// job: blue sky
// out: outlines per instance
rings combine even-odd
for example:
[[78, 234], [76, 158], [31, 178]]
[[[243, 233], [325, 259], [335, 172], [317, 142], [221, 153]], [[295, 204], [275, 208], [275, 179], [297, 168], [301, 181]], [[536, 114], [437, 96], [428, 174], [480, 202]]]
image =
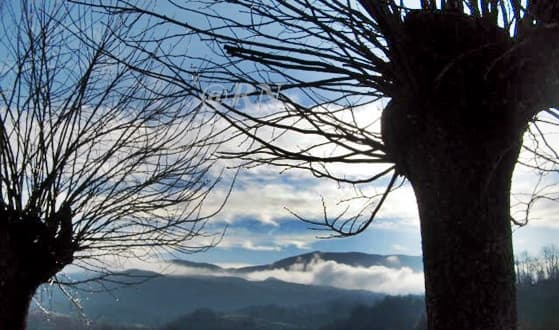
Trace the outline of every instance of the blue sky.
[[[228, 230], [220, 245], [206, 252], [185, 256], [189, 260], [215, 263], [228, 266], [269, 263], [285, 257], [317, 250], [324, 251], [352, 251], [381, 254], [398, 254], [421, 255], [421, 241], [417, 211], [413, 191], [408, 183], [390, 196], [377, 219], [366, 231], [359, 235], [345, 238], [323, 239], [319, 236], [328, 236], [328, 232], [311, 230], [308, 225], [292, 216], [285, 208], [289, 208], [302, 216], [319, 219], [322, 213], [321, 197], [335, 207], [335, 201], [351, 194], [351, 187], [338, 186], [334, 181], [316, 179], [304, 172], [281, 174], [279, 168], [263, 168], [248, 170], [241, 174], [239, 181], [226, 207], [212, 222], [212, 227], [220, 228], [224, 223], [228, 223]], [[515, 252], [527, 251], [534, 255], [538, 254], [543, 246], [554, 244], [559, 245], [559, 209], [557, 203], [536, 204], [531, 214], [531, 221], [527, 226], [521, 227], [513, 226], [513, 235]], [[517, 194], [532, 186], [536, 179], [532, 172], [520, 166], [515, 175], [513, 199], [519, 198]], [[517, 212], [524, 211], [520, 207]]]
[[[209, 222], [208, 230], [219, 232], [227, 225], [225, 236], [218, 246], [203, 253], [179, 256], [187, 260], [215, 263], [223, 265], [240, 265], [269, 263], [285, 257], [317, 250], [326, 251], [352, 251], [382, 254], [398, 254], [421, 255], [421, 241], [417, 211], [412, 189], [408, 184], [391, 194], [374, 223], [361, 235], [346, 238], [319, 239], [329, 233], [310, 230], [308, 225], [298, 220], [285, 209], [287, 208], [302, 216], [312, 219], [321, 219], [323, 210], [321, 198], [325, 200], [328, 211], [334, 214], [339, 207], [337, 201], [356, 195], [353, 187], [326, 180], [320, 180], [303, 171], [290, 171], [280, 174], [282, 168], [260, 167], [241, 172], [234, 190], [225, 208]], [[514, 229], [515, 250], [537, 254], [542, 247], [551, 244], [559, 244], [559, 203], [542, 203], [536, 203], [531, 215], [532, 222], [527, 226]], [[519, 198], [525, 200], [526, 196], [517, 195], [534, 190], [537, 179], [534, 173], [523, 167], [518, 167], [514, 182], [513, 193]], [[195, 50], [197, 56], [203, 59], [212, 55], [207, 47], [202, 47], [195, 39], [183, 44], [177, 43], [174, 51]], [[363, 164], [355, 166], [338, 166], [335, 171], [353, 176], [367, 176], [375, 168]], [[214, 199], [208, 201], [208, 208], [212, 210], [226, 193], [226, 187], [216, 190]], [[175, 11], [163, 2], [158, 2], [157, 10], [180, 19], [180, 12]], [[367, 117], [372, 113], [380, 115], [383, 104], [369, 104], [364, 112]], [[558, 179], [556, 175], [546, 177], [544, 181], [553, 191]], [[283, 142], [288, 144], [313, 143], [313, 140], [303, 141], [287, 136]], [[559, 139], [555, 130], [548, 136], [553, 145], [559, 146]], [[383, 185], [371, 185], [362, 187], [367, 192], [377, 192]], [[182, 17], [193, 24], [204, 24], [200, 17]], [[523, 208], [521, 204], [512, 211], [515, 216], [522, 216]], [[248, 106], [277, 107], [275, 102], [260, 105], [250, 104]], [[188, 63], [193, 66], [200, 63]]]
[[[324, 239], [331, 233], [309, 229], [309, 225], [297, 219], [288, 209], [307, 219], [320, 220], [323, 216], [323, 201], [329, 214], [334, 216], [347, 205], [355, 213], [366, 200], [358, 199], [340, 202], [360, 194], [353, 186], [340, 184], [331, 180], [314, 178], [310, 173], [298, 170], [282, 172], [282, 168], [263, 166], [244, 170], [240, 173], [233, 191], [224, 209], [209, 221], [207, 231], [217, 233], [227, 228], [222, 240], [217, 246], [203, 253], [176, 256], [156, 254], [153, 259], [178, 257], [193, 261], [213, 263], [229, 267], [270, 263], [290, 256], [316, 251], [349, 252], [347, 251], [389, 255], [394, 254], [421, 255], [421, 240], [416, 202], [411, 187], [408, 183], [391, 194], [374, 222], [364, 233], [353, 237]], [[543, 247], [552, 244], [559, 245], [559, 204], [545, 199], [533, 205], [530, 216], [531, 222], [523, 228], [514, 227], [514, 244], [516, 252], [527, 251], [535, 256]], [[548, 175], [540, 181], [535, 173], [524, 167], [518, 166], [513, 185], [513, 217], [522, 218], [528, 197], [525, 193], [541, 189], [559, 199], [557, 184], [559, 178], [557, 174]], [[405, 282], [396, 272], [392, 280], [387, 280], [387, 271], [380, 269], [347, 269], [346, 265], [338, 265], [333, 270], [345, 283], [350, 274], [355, 275], [356, 283], [361, 282], [361, 278], [379, 275], [383, 283], [389, 283], [391, 287]], [[357, 120], [372, 124], [371, 130], [380, 131], [378, 119], [385, 104], [378, 102], [354, 109]], [[366, 177], [379, 170], [378, 165], [364, 164], [350, 165], [338, 164], [330, 168], [334, 173], [356, 177]], [[290, 146], [306, 146], [321, 143], [313, 137], [288, 135], [277, 141]], [[216, 209], [227, 194], [227, 184], [217, 188], [206, 202], [208, 213]], [[270, 100], [258, 105], [247, 100], [243, 106], [245, 111], [273, 111], [282, 105]], [[205, 59], [203, 52], [211, 51], [190, 39], [191, 43], [170, 45], [177, 52], [196, 50], [200, 59]], [[404, 277], [414, 284], [408, 287], [401, 288], [402, 292], [416, 292], [423, 284], [415, 274], [404, 273]], [[380, 180], [375, 183], [358, 187], [367, 195], [381, 192], [387, 182]], [[546, 127], [548, 141], [559, 148], [559, 137], [556, 127]], [[137, 260], [119, 260], [124, 268], [141, 267], [141, 262]], [[238, 147], [238, 140], [234, 139], [222, 146], [226, 151]], [[228, 160], [218, 165], [234, 166], [239, 164]], [[304, 274], [295, 274], [304, 278], [294, 280], [303, 283], [308, 283]], [[316, 265], [316, 273], [325, 271], [322, 264]], [[204, 244], [201, 240], [194, 239], [191, 245]], [[290, 94], [291, 97], [303, 99], [302, 95]], [[225, 178], [230, 178], [233, 171], [228, 171]], [[522, 158], [529, 159], [531, 155], [523, 154]], [[202, 65], [194, 60], [190, 65]], [[262, 274], [260, 280], [271, 274]], [[350, 286], [347, 288], [362, 288], [359, 286]], [[162, 11], [170, 9], [161, 6]], [[373, 205], [367, 211], [372, 212]]]
[[[322, 215], [322, 196], [334, 215], [337, 206], [336, 201], [355, 195], [351, 186], [340, 186], [332, 181], [315, 179], [308, 172], [290, 171], [280, 174], [281, 168], [259, 167], [241, 172], [231, 197], [224, 210], [211, 221], [209, 228], [218, 230], [227, 224], [228, 229], [220, 245], [203, 253], [183, 256], [187, 260], [217, 263], [224, 265], [255, 264], [268, 263], [286, 257], [315, 250], [328, 251], [353, 251], [383, 254], [398, 254], [421, 255], [421, 241], [417, 208], [411, 187], [408, 183], [390, 196], [374, 223], [361, 235], [346, 238], [326, 239], [316, 238], [329, 233], [310, 230], [308, 225], [298, 220], [284, 208], [289, 209], [304, 217], [319, 219]], [[531, 222], [525, 227], [514, 227], [514, 245], [517, 252], [526, 251], [536, 255], [544, 245], [559, 244], [559, 203], [540, 202], [535, 204], [530, 215]], [[524, 217], [525, 207], [517, 202], [526, 200], [527, 196], [522, 194], [535, 190], [538, 180], [536, 174], [523, 166], [518, 166], [513, 180], [512, 215], [516, 218]], [[349, 175], [365, 175], [371, 171], [365, 164], [353, 168], [344, 167], [336, 169], [342, 172], [346, 170]], [[544, 178], [539, 187], [547, 185], [549, 190], [556, 195], [557, 175], [551, 175]], [[549, 142], [559, 147], [559, 139], [556, 128], [549, 128]], [[366, 112], [368, 117], [372, 113], [380, 114], [383, 104], [370, 104]], [[291, 144], [302, 142], [286, 136], [284, 143]], [[382, 186], [371, 185], [363, 188], [369, 191], [374, 191]], [[157, 10], [163, 12], [170, 10], [167, 6], [158, 4]], [[198, 22], [199, 18], [188, 16], [189, 23]], [[170, 11], [171, 15], [180, 19], [180, 12]], [[406, 1], [408, 5], [417, 5], [417, 1]], [[274, 102], [260, 106], [275, 107]], [[216, 196], [223, 196], [223, 192], [218, 191]]]

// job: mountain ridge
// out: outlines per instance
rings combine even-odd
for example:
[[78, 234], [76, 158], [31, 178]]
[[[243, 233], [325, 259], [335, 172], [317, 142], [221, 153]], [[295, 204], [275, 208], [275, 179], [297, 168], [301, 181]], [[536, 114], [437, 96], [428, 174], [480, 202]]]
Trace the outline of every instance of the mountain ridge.
[[[270, 264], [235, 268], [225, 268], [209, 263], [173, 259], [166, 262], [179, 268], [170, 273], [158, 273], [150, 270], [132, 269], [115, 274], [116, 283], [127, 283], [128, 280], [135, 285], [124, 285], [120, 287], [116, 284], [102, 285], [110, 291], [93, 294], [79, 296], [83, 310], [92, 320], [102, 323], [125, 324], [133, 321], [152, 326], [160, 325], [168, 321], [202, 308], [210, 308], [218, 312], [228, 312], [252, 306], [273, 305], [281, 307], [290, 307], [306, 305], [321, 302], [341, 300], [349, 304], [371, 304], [386, 295], [372, 290], [345, 289], [326, 284], [303, 284], [274, 277], [276, 270], [294, 271], [295, 276], [309, 276], [301, 273], [313, 271], [312, 267], [319, 262], [333, 262], [354, 267], [368, 267], [379, 266], [397, 269], [404, 267], [419, 270], [421, 266], [421, 257], [401, 255], [383, 255], [354, 252], [328, 252], [314, 251], [278, 260]], [[49, 302], [58, 308], [54, 311], [66, 314], [75, 314], [75, 309], [62, 293], [55, 293]], [[268, 278], [262, 274], [253, 274], [262, 271], [271, 271]], [[183, 273], [180, 267], [188, 268]], [[78, 279], [88, 274], [73, 277]]]
[[423, 272], [422, 256], [415, 256], [400, 254], [392, 254], [388, 255], [376, 254], [371, 254], [359, 252], [332, 252], [314, 251], [311, 252], [284, 258], [268, 264], [240, 267], [236, 268], [232, 267], [228, 268], [224, 268], [214, 264], [194, 262], [181, 259], [172, 259], [169, 262], [175, 265], [193, 268], [196, 268], [235, 273], [244, 273], [282, 269], [287, 270], [298, 265], [304, 269], [317, 260], [330, 261], [354, 267], [365, 267], [380, 266], [397, 269], [403, 267], [407, 267], [416, 272]]
[[[158, 326], [176, 318], [201, 308], [210, 308], [216, 311], [228, 312], [243, 308], [262, 305], [293, 306], [307, 305], [318, 302], [342, 300], [354, 303], [371, 304], [385, 295], [362, 290], [346, 290], [327, 286], [292, 283], [270, 278], [263, 281], [250, 281], [236, 276], [170, 275], [159, 275], [143, 283], [114, 288], [109, 292], [92, 293], [78, 296], [82, 310], [90, 319], [100, 323], [123, 324], [135, 322], [152, 326]], [[61, 292], [53, 292], [48, 303], [55, 307], [54, 312], [67, 315], [77, 314], [75, 308]], [[144, 275], [148, 276], [152, 273], [134, 270], [129, 272], [134, 276]]]

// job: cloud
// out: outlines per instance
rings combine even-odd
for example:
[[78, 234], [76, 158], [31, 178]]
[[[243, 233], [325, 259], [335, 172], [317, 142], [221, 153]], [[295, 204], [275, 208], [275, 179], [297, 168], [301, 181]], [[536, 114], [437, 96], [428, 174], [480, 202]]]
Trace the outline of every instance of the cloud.
[[248, 241], [245, 241], [241, 244], [242, 248], [249, 250], [256, 251], [279, 251], [282, 249], [278, 246], [264, 245], [256, 245], [251, 241], [246, 240]]
[[316, 242], [316, 233], [310, 231], [292, 232], [278, 232], [275, 228], [265, 231], [243, 228], [240, 225], [227, 231], [226, 235], [218, 247], [223, 249], [240, 248], [253, 251], [277, 252], [289, 247], [294, 247], [301, 250], [307, 250], [311, 249], [312, 244]]
[[558, 183], [559, 179], [556, 174], [549, 174], [540, 177], [535, 171], [522, 166], [518, 166], [512, 182], [511, 207], [511, 215], [519, 221], [523, 222], [528, 216], [528, 225], [543, 227], [556, 230], [559, 229], [559, 194]]
[[[537, 129], [534, 123], [530, 124], [529, 131], [524, 136], [524, 146], [528, 148], [522, 148], [519, 158], [521, 163], [516, 166], [512, 182], [512, 215], [519, 220], [525, 220], [528, 206], [529, 210], [528, 217], [530, 225], [552, 229], [559, 230], [559, 185], [559, 165], [556, 150], [559, 145], [559, 136], [556, 124], [556, 119], [545, 113], [537, 115], [541, 121], [537, 122]], [[539, 167], [536, 169], [522, 165], [522, 163]], [[537, 150], [539, 157], [529, 150]], [[540, 196], [534, 202], [534, 196]], [[549, 172], [543, 172], [539, 169], [544, 169]], [[540, 134], [544, 134], [545, 140]]]
[[278, 176], [277, 181], [265, 181], [258, 184], [247, 184], [241, 180], [245, 178], [240, 178], [239, 186], [230, 197], [226, 207], [223, 210], [219, 217], [230, 223], [233, 223], [240, 219], [247, 218], [252, 218], [262, 223], [274, 226], [278, 226], [278, 221], [290, 214], [283, 208], [288, 206], [297, 207], [307, 207], [314, 202], [317, 196], [313, 196], [312, 192], [303, 187], [299, 187], [293, 184], [285, 184], [278, 182], [280, 178]]
[[[249, 218], [272, 227], [280, 227], [284, 222], [296, 220], [294, 216], [287, 211], [290, 210], [304, 218], [317, 221], [324, 221], [324, 205], [329, 219], [334, 219], [347, 208], [345, 215], [349, 217], [363, 211], [363, 219], [367, 218], [374, 208], [375, 203], [370, 204], [371, 200], [364, 196], [377, 195], [382, 192], [384, 187], [378, 187], [371, 185], [364, 187], [359, 191], [353, 186], [345, 184], [340, 184], [331, 180], [320, 180], [313, 177], [310, 173], [298, 171], [284, 173], [280, 175], [271, 166], [262, 176], [255, 175], [251, 170], [240, 175], [237, 184], [226, 205], [220, 214], [212, 220], [213, 223], [224, 222], [236, 226], [244, 219]], [[377, 217], [374, 227], [388, 230], [417, 229], [419, 225], [417, 209], [414, 193], [411, 186], [407, 184], [391, 193]], [[218, 193], [215, 197], [215, 201], [222, 201], [226, 191]], [[214, 209], [211, 205], [210, 199], [207, 206]]]
[[394, 295], [407, 294], [424, 294], [424, 282], [423, 273], [414, 271], [407, 267], [399, 268], [391, 268], [382, 266], [356, 267], [331, 261], [327, 261], [317, 258], [308, 264], [297, 263], [286, 269], [276, 269], [243, 273], [232, 272], [227, 270], [216, 271], [207, 269], [201, 269], [174, 265], [165, 267], [164, 272], [167, 274], [189, 276], [230, 276], [239, 277], [251, 281], [262, 281], [272, 278], [287, 282], [311, 285], [329, 286], [343, 289], [358, 290], [363, 290]]
[[385, 259], [390, 263], [394, 265], [396, 265], [400, 264], [400, 258], [397, 256], [390, 256]]
[[338, 263], [334, 261], [326, 261], [319, 259], [315, 259], [312, 263], [305, 265], [297, 264], [288, 269], [277, 269], [266, 271], [254, 272], [246, 274], [245, 278], [251, 280], [264, 280], [271, 277], [276, 278], [283, 281], [304, 284], [329, 286], [346, 289], [351, 289], [364, 290], [395, 295], [398, 294], [422, 294], [424, 291], [424, 282], [423, 273], [415, 272], [406, 267], [398, 269], [380, 266], [362, 267], [355, 267]]
[[[326, 201], [328, 214], [334, 217], [342, 212], [349, 205], [347, 216], [356, 215], [369, 201], [365, 198], [353, 198], [360, 195], [359, 188], [367, 195], [377, 195], [382, 192], [388, 180], [380, 180], [372, 184], [355, 186], [339, 183], [332, 180], [319, 180], [308, 171], [293, 169], [280, 173], [284, 167], [264, 166], [251, 167], [249, 171], [244, 171], [238, 178], [236, 187], [219, 217], [229, 223], [233, 223], [239, 218], [250, 217], [269, 225], [278, 226], [281, 219], [292, 218], [285, 208], [292, 210], [304, 217], [315, 220], [323, 219], [322, 198]], [[345, 122], [354, 123], [365, 130], [380, 133], [379, 117], [383, 106], [382, 101], [350, 110], [343, 111], [333, 104], [325, 107], [334, 109], [329, 114]], [[300, 134], [296, 132], [283, 132], [279, 135], [276, 129], [261, 127], [258, 132], [264, 140], [272, 140], [281, 147], [295, 152], [306, 149], [311, 146], [321, 146], [327, 141], [319, 134]], [[354, 164], [348, 163], [328, 164], [328, 171], [334, 175], [348, 179], [364, 179], [386, 169], [391, 164], [364, 163]], [[257, 104], [248, 102], [244, 106], [246, 112], [261, 115], [269, 115], [278, 111], [285, 106], [273, 98]], [[241, 152], [248, 147], [246, 139], [238, 134], [219, 147], [222, 152]], [[327, 156], [349, 152], [329, 144], [315, 149], [314, 154], [321, 156]], [[312, 125], [303, 121], [297, 121], [297, 127], [315, 129]], [[225, 159], [226, 164], [231, 167], [240, 164], [239, 160]], [[405, 213], [414, 217], [416, 207]], [[369, 204], [365, 213], [375, 208]], [[225, 127], [229, 126], [226, 122], [216, 124]], [[368, 145], [355, 148], [370, 148]], [[285, 164], [292, 164], [286, 159]], [[409, 205], [416, 205], [414, 201]], [[324, 128], [328, 130], [335, 128]]]

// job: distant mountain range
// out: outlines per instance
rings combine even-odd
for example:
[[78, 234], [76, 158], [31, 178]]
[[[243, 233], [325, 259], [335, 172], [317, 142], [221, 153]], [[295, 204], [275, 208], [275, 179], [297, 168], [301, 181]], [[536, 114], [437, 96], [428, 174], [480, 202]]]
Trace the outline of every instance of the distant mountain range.
[[[98, 323], [125, 324], [140, 324], [152, 326], [158, 326], [202, 308], [206, 308], [219, 312], [229, 312], [256, 306], [274, 306], [290, 308], [330, 302], [346, 306], [353, 306], [357, 304], [371, 305], [386, 295], [362, 290], [348, 290], [326, 286], [308, 285], [285, 282], [272, 278], [262, 281], [250, 281], [235, 275], [270, 270], [281, 269], [288, 270], [293, 267], [304, 268], [318, 260], [330, 261], [355, 267], [383, 266], [393, 268], [408, 267], [417, 271], [421, 271], [421, 258], [400, 255], [394, 256], [371, 255], [362, 253], [335, 253], [314, 252], [280, 260], [268, 265], [234, 268], [222, 268], [216, 265], [205, 263], [197, 263], [184, 260], [170, 260], [173, 264], [194, 269], [203, 269], [215, 272], [223, 272], [223, 276], [183, 275], [164, 275], [138, 270], [130, 270], [121, 274], [123, 278], [151, 278], [143, 283], [123, 286], [107, 283], [109, 291], [96, 293], [77, 292], [81, 307], [88, 318]], [[59, 290], [53, 288], [45, 307], [61, 314], [76, 314], [76, 309]]]
[[[252, 306], [266, 305], [285, 306], [300, 306], [321, 302], [341, 300], [367, 304], [372, 304], [382, 295], [364, 291], [358, 291], [289, 283], [273, 279], [262, 281], [250, 281], [237, 277], [197, 276], [172, 276], [166, 275], [155, 277], [141, 284], [120, 287], [108, 292], [79, 294], [82, 309], [92, 321], [119, 324], [137, 323], [151, 325], [159, 325], [201, 308], [207, 308], [217, 311], [231, 311]], [[54, 299], [54, 311], [64, 314], [75, 313], [75, 308], [59, 293], [54, 293]], [[126, 273], [134, 277], [155, 275], [150, 273], [133, 270]]]
[[355, 252], [325, 252], [316, 251], [309, 253], [295, 256], [279, 260], [271, 264], [236, 268], [223, 268], [213, 264], [192, 262], [184, 260], [176, 259], [169, 261], [174, 264], [191, 268], [198, 268], [216, 271], [223, 271], [235, 273], [246, 273], [279, 269], [289, 270], [291, 267], [300, 266], [304, 269], [317, 260], [330, 261], [354, 267], [362, 267], [381, 266], [389, 268], [398, 269], [405, 267], [412, 269], [413, 271], [420, 272], [423, 270], [422, 257], [418, 256], [398, 255], [386, 255], [370, 254]]
[[[87, 320], [80, 317], [77, 310], [60, 290], [53, 286], [49, 294], [41, 293], [35, 298], [52, 313], [46, 315], [35, 306], [29, 316], [29, 330], [211, 330], [223, 329], [234, 330], [350, 330], [370, 329], [373, 324], [375, 329], [412, 330], [424, 329], [425, 322], [423, 296], [394, 297], [362, 290], [348, 290], [331, 287], [290, 283], [271, 278], [261, 281], [246, 280], [252, 272], [283, 270], [288, 272], [294, 268], [300, 271], [320, 260], [329, 261], [358, 268], [379, 266], [396, 269], [405, 267], [421, 271], [421, 257], [371, 255], [360, 253], [332, 253], [314, 252], [280, 260], [268, 265], [237, 268], [222, 268], [216, 265], [178, 260], [171, 260], [173, 264], [190, 268], [186, 273], [195, 274], [192, 270], [201, 269], [200, 274], [216, 274], [211, 276], [191, 275], [160, 275], [152, 272], [133, 270], [120, 273], [121, 279], [151, 279], [136, 285], [120, 286], [114, 283], [106, 283], [107, 291], [96, 293], [83, 293], [73, 291]], [[559, 281], [543, 281], [534, 285], [520, 285], [518, 289], [519, 318], [522, 329], [559, 330]], [[78, 279], [86, 274], [73, 276]]]

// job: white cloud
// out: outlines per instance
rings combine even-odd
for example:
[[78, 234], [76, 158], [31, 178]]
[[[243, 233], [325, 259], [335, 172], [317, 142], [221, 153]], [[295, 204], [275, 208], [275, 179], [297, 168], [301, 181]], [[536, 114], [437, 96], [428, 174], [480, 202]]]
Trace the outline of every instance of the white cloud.
[[559, 229], [559, 192], [558, 183], [559, 179], [556, 174], [550, 174], [540, 177], [535, 171], [522, 166], [517, 166], [513, 179], [511, 199], [511, 213], [514, 218], [520, 221], [524, 221], [528, 217], [528, 225], [533, 226], [544, 227], [552, 229]]
[[[380, 228], [393, 230], [414, 229], [414, 230], [419, 228], [419, 217], [415, 195], [410, 183], [406, 183], [405, 185], [392, 192], [387, 198], [383, 206], [378, 215], [380, 221], [376, 224]], [[388, 221], [382, 219], [384, 219], [391, 219]]]
[[311, 231], [303, 231], [299, 233], [276, 233], [274, 228], [267, 232], [253, 232], [245, 228], [233, 228], [227, 231], [226, 235], [218, 247], [227, 249], [234, 248], [241, 248], [254, 251], [280, 251], [288, 247], [295, 247], [299, 249], [306, 250], [311, 249], [312, 244], [318, 240], [315, 235], [317, 234]]
[[424, 294], [424, 282], [423, 273], [414, 271], [409, 268], [390, 268], [382, 266], [356, 267], [338, 263], [334, 261], [325, 261], [317, 258], [308, 264], [295, 264], [288, 269], [277, 269], [244, 273], [237, 273], [226, 271], [215, 271], [174, 265], [165, 267], [163, 272], [167, 274], [189, 276], [193, 275], [214, 276], [236, 276], [252, 281], [263, 281], [270, 278], [275, 278], [282, 281], [310, 285], [328, 286], [345, 289], [358, 290], [363, 290], [394, 295], [405, 294]]
[[230, 197], [228, 203], [219, 217], [225, 219], [227, 222], [232, 223], [240, 219], [252, 218], [265, 224], [277, 226], [279, 219], [289, 217], [289, 213], [283, 208], [287, 206], [307, 208], [316, 198], [310, 190], [292, 185], [272, 181], [264, 182], [257, 184], [245, 185], [242, 181]]
[[[351, 185], [341, 185], [331, 180], [320, 180], [315, 178], [307, 172], [295, 171], [290, 171], [281, 175], [274, 171], [273, 167], [259, 169], [264, 173], [261, 177], [251, 172], [246, 175], [241, 175], [237, 184], [224, 209], [213, 221], [223, 221], [235, 226], [239, 221], [251, 219], [273, 227], [279, 227], [282, 221], [292, 221], [296, 218], [285, 209], [289, 209], [304, 218], [319, 221], [324, 219], [323, 200], [329, 218], [333, 219], [347, 207], [346, 216], [353, 216], [364, 208], [363, 218], [368, 217], [376, 204], [367, 204], [371, 201], [365, 196], [369, 196], [381, 193], [383, 187], [368, 186], [359, 191]], [[416, 230], [419, 226], [417, 207], [413, 190], [409, 183], [391, 193], [377, 217], [377, 221], [372, 225], [376, 228], [391, 230], [411, 229]], [[215, 193], [217, 201], [222, 201], [225, 191]], [[213, 209], [210, 199], [207, 206]]]
[[278, 246], [266, 245], [256, 245], [251, 241], [247, 240], [241, 243], [242, 248], [253, 251], [279, 251], [282, 249]]
[[284, 281], [303, 284], [322, 285], [346, 289], [357, 289], [396, 295], [397, 294], [422, 294], [424, 291], [424, 282], [423, 273], [414, 272], [409, 268], [403, 268], [397, 269], [380, 266], [362, 267], [355, 267], [331, 261], [326, 261], [317, 259], [305, 267], [302, 265], [296, 265], [288, 270], [278, 269], [250, 273], [245, 276], [250, 280], [264, 280], [271, 277]]
[[[530, 226], [543, 227], [558, 230], [559, 226], [559, 169], [556, 151], [550, 148], [559, 148], [559, 133], [556, 125], [552, 124], [557, 120], [544, 112], [537, 116], [541, 121], [537, 123], [537, 130], [533, 123], [529, 126], [533, 134], [526, 133], [524, 137], [524, 145], [531, 149], [536, 150], [546, 157], [535, 157], [534, 153], [524, 149], [520, 153], [520, 161], [553, 172], [548, 172], [544, 175], [532, 168], [517, 164], [513, 178], [511, 203], [512, 207], [512, 215], [519, 220], [525, 220], [528, 203], [535, 196], [546, 196], [531, 204], [528, 216]], [[543, 133], [546, 139], [538, 136], [539, 132]]]
[[223, 268], [241, 268], [246, 267], [253, 266], [253, 264], [246, 263], [230, 262], [218, 262], [214, 264], [216, 265]]
[[392, 264], [397, 265], [400, 263], [400, 258], [397, 256], [389, 256], [386, 258], [386, 262], [387, 261]]

